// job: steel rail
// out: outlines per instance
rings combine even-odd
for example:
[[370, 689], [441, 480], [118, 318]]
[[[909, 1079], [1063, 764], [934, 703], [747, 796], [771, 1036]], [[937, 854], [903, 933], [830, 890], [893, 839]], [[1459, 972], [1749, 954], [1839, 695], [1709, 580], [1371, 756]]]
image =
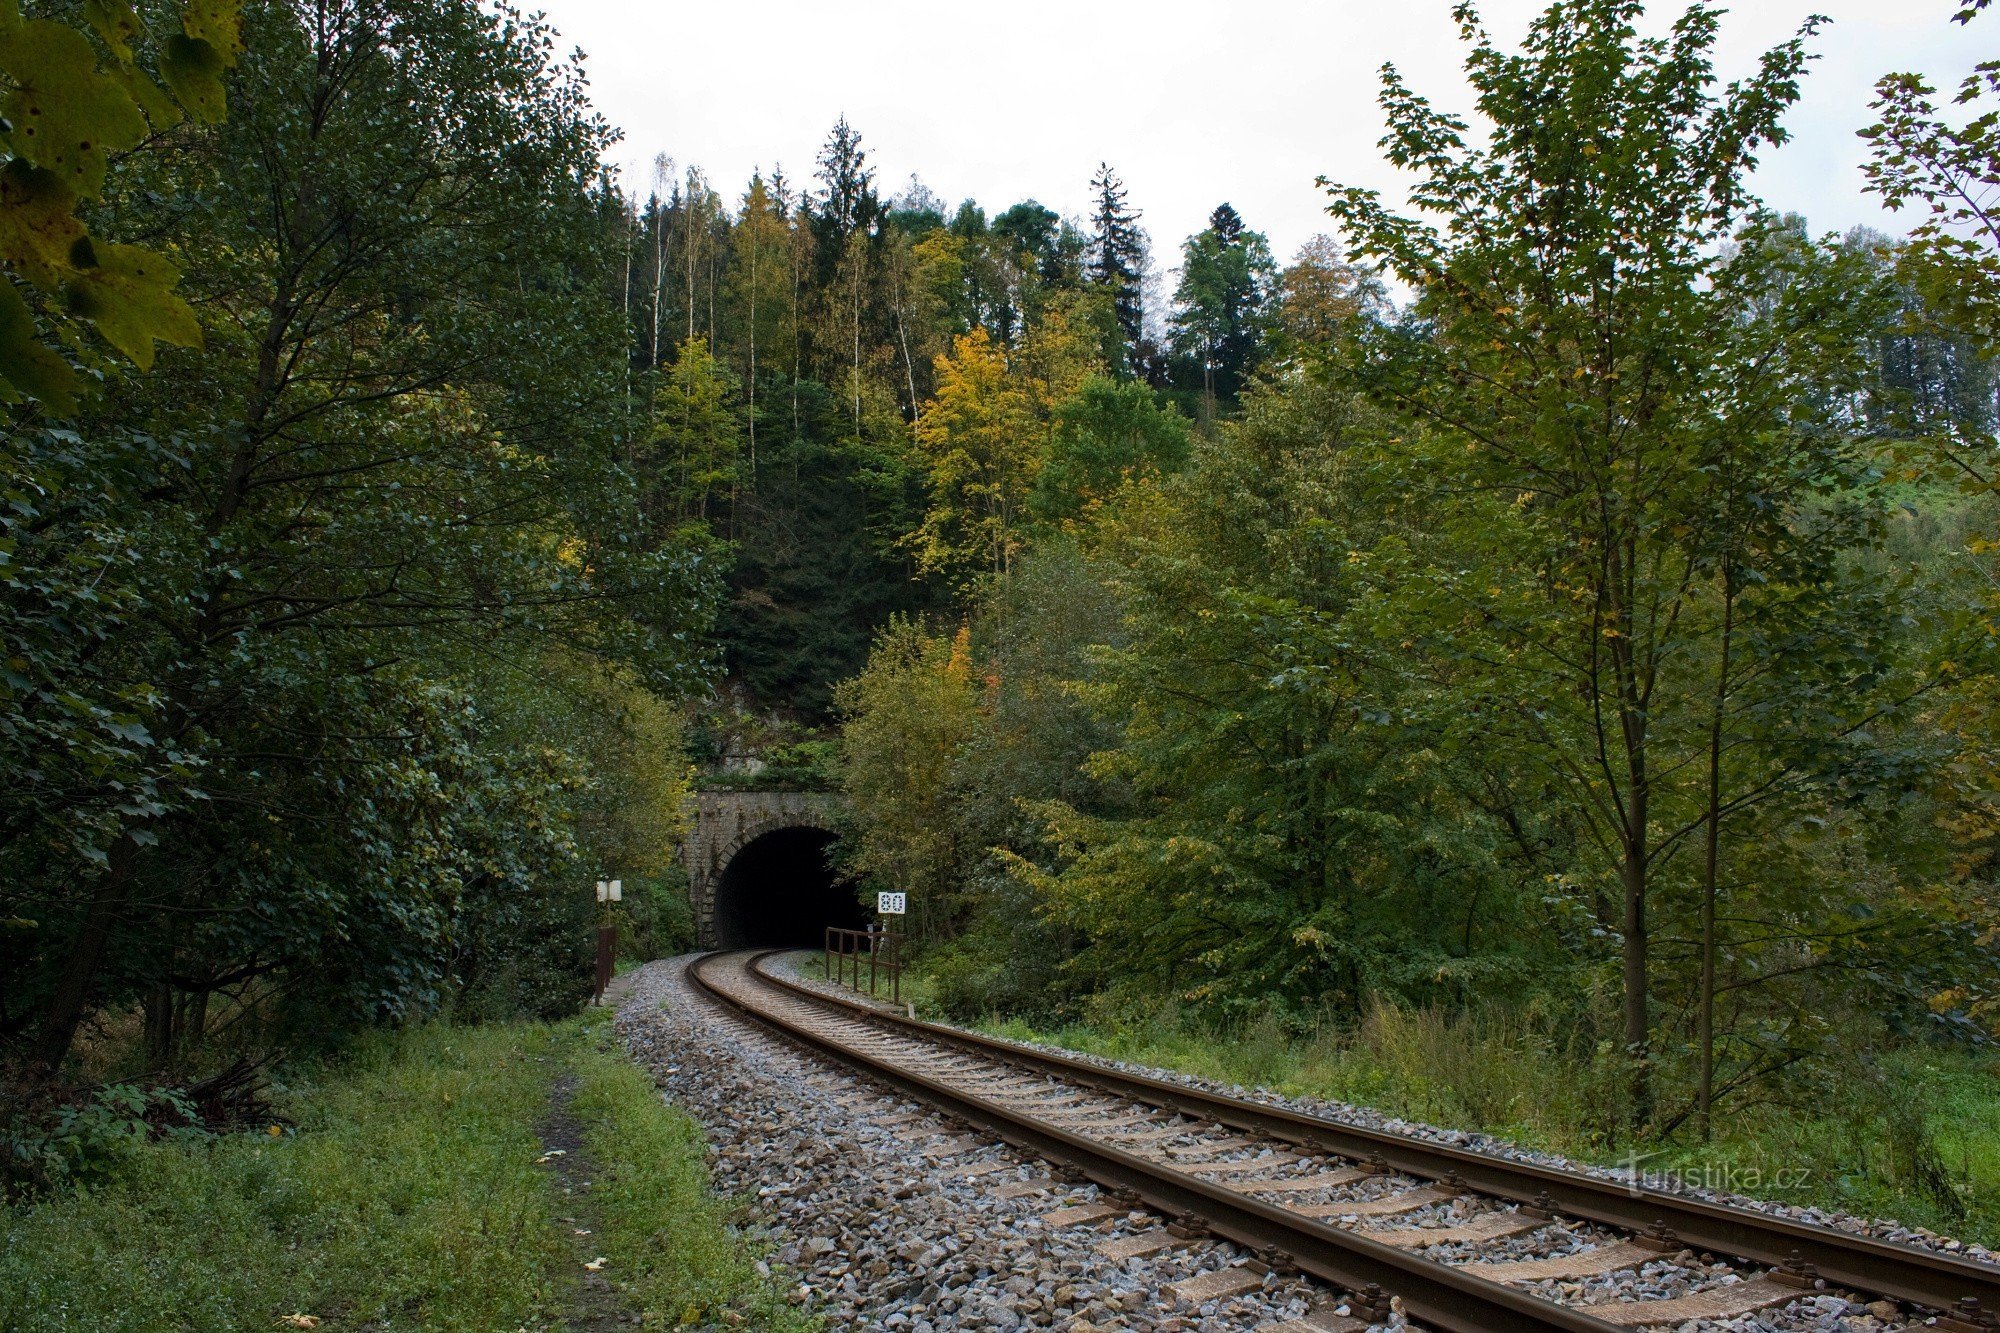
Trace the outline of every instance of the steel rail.
[[908, 1018], [774, 976], [759, 966], [775, 949], [752, 958], [752, 969], [766, 982], [820, 1003], [840, 1006], [884, 1026], [911, 1032], [1158, 1107], [1432, 1180], [1456, 1177], [1481, 1194], [1536, 1206], [1627, 1231], [1669, 1239], [1689, 1247], [1822, 1278], [1829, 1284], [1950, 1313], [1971, 1297], [1986, 1311], [2000, 1311], [2000, 1268], [1957, 1257], [1741, 1208], [1422, 1140], [1130, 1073], [934, 1023]]
[[[693, 963], [689, 974], [702, 990], [740, 1012], [913, 1097], [994, 1134], [1027, 1152], [1069, 1165], [1111, 1190], [1133, 1195], [1159, 1211], [1261, 1253], [1276, 1250], [1304, 1272], [1358, 1294], [1373, 1283], [1401, 1298], [1406, 1314], [1426, 1326], [1454, 1333], [1610, 1333], [1615, 1325], [1367, 1238], [1358, 1232], [1325, 1224], [958, 1090], [731, 995], [704, 974], [722, 955], [711, 954]], [[750, 971], [765, 984], [795, 989], [755, 967], [774, 950], [752, 956]], [[801, 989], [809, 1000], [825, 1004], [831, 997]]]

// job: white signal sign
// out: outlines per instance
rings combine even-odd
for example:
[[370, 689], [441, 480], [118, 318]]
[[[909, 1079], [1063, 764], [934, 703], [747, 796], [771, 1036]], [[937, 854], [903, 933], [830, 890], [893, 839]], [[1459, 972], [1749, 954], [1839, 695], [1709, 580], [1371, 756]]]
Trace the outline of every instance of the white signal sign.
[[906, 914], [906, 900], [907, 896], [905, 892], [878, 892], [877, 914], [888, 915], [899, 915]]

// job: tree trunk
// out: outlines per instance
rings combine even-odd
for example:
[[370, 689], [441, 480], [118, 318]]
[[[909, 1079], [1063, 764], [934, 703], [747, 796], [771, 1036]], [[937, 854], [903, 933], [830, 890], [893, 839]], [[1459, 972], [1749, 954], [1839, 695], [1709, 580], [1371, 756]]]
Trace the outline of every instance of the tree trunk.
[[860, 261], [857, 253], [851, 286], [852, 332], [852, 394], [854, 435], [857, 442], [861, 436], [860, 322], [859, 317], [860, 287]]
[[1717, 977], [1717, 915], [1721, 771], [1720, 755], [1731, 665], [1734, 591], [1726, 569], [1720, 659], [1708, 747], [1707, 802], [1701, 910], [1701, 976], [1697, 1018], [1697, 1037], [1699, 1066], [1696, 1111], [1698, 1132], [1703, 1141], [1710, 1140], [1715, 1064], [1714, 1019]]
[[[795, 231], [788, 246], [791, 269], [791, 305], [793, 341], [793, 366], [791, 374], [791, 408], [794, 428], [793, 441], [797, 442], [801, 434], [799, 394], [799, 383], [802, 355], [802, 334], [800, 322], [800, 289], [801, 283], [798, 239]], [[797, 480], [797, 452], [795, 448], [793, 455]]]
[[659, 344], [660, 317], [664, 286], [664, 258], [666, 215], [656, 204], [654, 208], [655, 250], [655, 280], [652, 298], [651, 329], [649, 344], [649, 369], [656, 371], [661, 363]]
[[1648, 1008], [1647, 869], [1643, 813], [1644, 801], [1635, 794], [1635, 811], [1639, 816], [1636, 833], [1628, 833], [1621, 872], [1624, 900], [1623, 929], [1623, 1009], [1625, 1045], [1630, 1066], [1631, 1124], [1637, 1130], [1650, 1118], [1652, 1110]]
[[631, 383], [630, 362], [631, 346], [634, 336], [630, 313], [631, 297], [634, 212], [629, 208], [621, 208], [625, 233], [623, 286], [621, 290], [623, 321], [623, 383], [622, 418], [624, 438], [621, 442], [629, 447], [631, 434]]
[[121, 836], [110, 853], [108, 867], [98, 885], [47, 1006], [31, 1058], [53, 1075], [65, 1060], [85, 1012], [106, 943], [124, 902], [138, 847], [129, 835]]
[[147, 1070], [160, 1072], [170, 1067], [173, 1061], [175, 1045], [175, 993], [171, 983], [163, 981], [148, 987], [143, 1001], [144, 1017], [144, 1042]]

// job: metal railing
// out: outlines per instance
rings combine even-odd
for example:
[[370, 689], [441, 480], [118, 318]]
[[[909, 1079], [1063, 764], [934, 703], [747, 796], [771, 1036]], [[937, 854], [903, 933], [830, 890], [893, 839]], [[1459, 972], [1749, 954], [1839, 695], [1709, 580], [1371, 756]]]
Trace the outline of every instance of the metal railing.
[[825, 940], [825, 973], [828, 979], [860, 991], [863, 963], [867, 967], [867, 994], [877, 997], [879, 981], [886, 976], [892, 1002], [900, 1004], [900, 980], [904, 967], [901, 934], [872, 928], [860, 930], [827, 926]]

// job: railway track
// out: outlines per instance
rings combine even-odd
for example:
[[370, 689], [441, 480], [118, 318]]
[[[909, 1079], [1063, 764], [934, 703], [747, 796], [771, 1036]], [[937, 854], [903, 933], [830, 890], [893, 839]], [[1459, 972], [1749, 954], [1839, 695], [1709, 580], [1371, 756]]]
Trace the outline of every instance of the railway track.
[[[1162, 1246], [1201, 1232], [1223, 1237], [1258, 1256], [1213, 1278], [1203, 1291], [1260, 1285], [1269, 1269], [1297, 1270], [1351, 1293], [1343, 1314], [1321, 1314], [1291, 1332], [1343, 1333], [1387, 1318], [1392, 1295], [1413, 1324], [1468, 1333], [1656, 1327], [1733, 1318], [1827, 1290], [1848, 1290], [1917, 1307], [1907, 1323], [1956, 1332], [2000, 1329], [2000, 1268], [1778, 1217], [1369, 1129], [1137, 1075], [897, 1016], [776, 977], [763, 966], [772, 952], [707, 955], [689, 970], [696, 985], [722, 1002], [816, 1051], [1033, 1155], [1062, 1164], [1094, 1180], [1111, 1202], [1069, 1211], [1057, 1223], [1099, 1223], [1149, 1208], [1175, 1224], [1113, 1244]], [[1667, 1299], [1580, 1302], [1580, 1282], [1657, 1260], [1693, 1259], [1692, 1251], [1718, 1255], [1732, 1264], [1726, 1277], [1705, 1276], [1698, 1290]], [[1410, 1225], [1410, 1218], [1448, 1213], [1443, 1225]]]

